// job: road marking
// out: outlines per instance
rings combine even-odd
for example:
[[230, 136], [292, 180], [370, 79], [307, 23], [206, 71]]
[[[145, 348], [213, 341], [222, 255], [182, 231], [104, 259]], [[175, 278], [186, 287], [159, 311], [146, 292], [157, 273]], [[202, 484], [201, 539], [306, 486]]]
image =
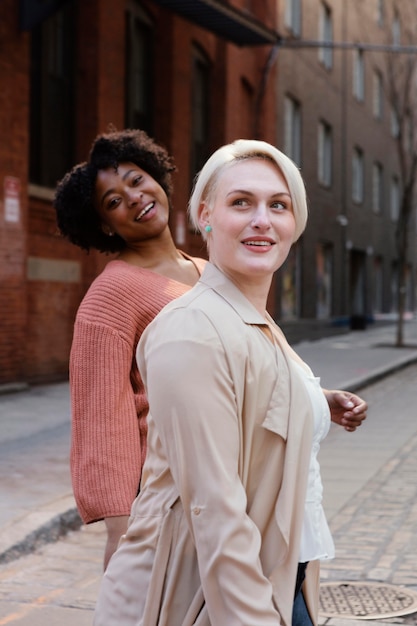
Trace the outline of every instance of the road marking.
[[48, 594], [40, 596], [32, 602], [18, 611], [10, 614], [1, 619], [0, 620], [0, 626], [5, 626], [14, 622], [29, 614], [32, 610], [37, 608], [42, 605], [44, 605], [49, 601], [55, 597], [63, 593], [65, 589], [57, 589]]

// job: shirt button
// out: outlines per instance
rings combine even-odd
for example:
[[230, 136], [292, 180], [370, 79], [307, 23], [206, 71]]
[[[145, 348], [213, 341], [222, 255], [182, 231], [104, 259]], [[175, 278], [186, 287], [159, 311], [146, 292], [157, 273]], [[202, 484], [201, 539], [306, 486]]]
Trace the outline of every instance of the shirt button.
[[201, 510], [199, 507], [194, 507], [193, 510], [193, 514], [195, 515], [199, 515]]

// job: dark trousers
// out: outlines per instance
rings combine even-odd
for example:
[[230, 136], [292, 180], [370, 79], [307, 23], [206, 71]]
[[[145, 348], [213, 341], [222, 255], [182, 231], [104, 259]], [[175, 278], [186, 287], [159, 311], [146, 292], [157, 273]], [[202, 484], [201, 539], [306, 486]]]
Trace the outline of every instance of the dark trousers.
[[305, 577], [305, 573], [308, 563], [300, 563], [298, 568], [293, 608], [292, 619], [292, 626], [313, 626], [310, 616], [307, 609], [301, 588]]

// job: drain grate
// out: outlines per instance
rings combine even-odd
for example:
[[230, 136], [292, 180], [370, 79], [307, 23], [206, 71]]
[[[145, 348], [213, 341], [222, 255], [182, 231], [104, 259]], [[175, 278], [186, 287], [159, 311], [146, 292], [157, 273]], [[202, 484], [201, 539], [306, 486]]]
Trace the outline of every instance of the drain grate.
[[343, 582], [322, 583], [320, 589], [320, 615], [327, 617], [333, 617], [359, 619], [372, 619], [393, 617], [407, 615], [417, 611], [417, 593], [412, 590], [384, 583], [354, 582]]

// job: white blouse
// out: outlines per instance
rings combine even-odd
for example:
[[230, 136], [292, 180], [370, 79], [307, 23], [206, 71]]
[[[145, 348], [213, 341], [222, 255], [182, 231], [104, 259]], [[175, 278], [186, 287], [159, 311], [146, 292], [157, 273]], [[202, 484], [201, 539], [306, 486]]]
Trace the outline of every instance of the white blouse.
[[323, 488], [318, 457], [321, 441], [327, 436], [330, 426], [330, 409], [320, 384], [320, 378], [315, 377], [307, 365], [308, 371], [298, 363], [294, 361], [302, 377], [310, 398], [313, 411], [314, 428], [306, 496], [305, 511], [301, 538], [299, 562], [305, 562], [318, 559], [330, 559], [334, 557], [334, 544], [322, 505]]

